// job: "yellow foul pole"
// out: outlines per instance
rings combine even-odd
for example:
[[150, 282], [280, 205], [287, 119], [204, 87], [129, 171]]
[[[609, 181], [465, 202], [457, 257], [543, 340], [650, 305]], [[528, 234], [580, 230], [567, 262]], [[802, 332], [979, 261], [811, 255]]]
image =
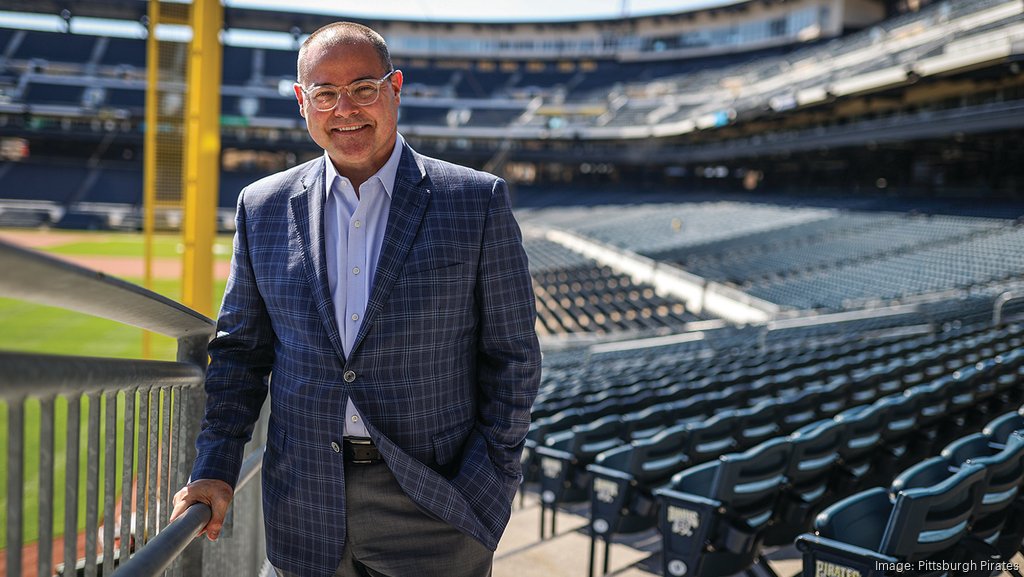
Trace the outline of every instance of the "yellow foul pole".
[[216, 215], [220, 158], [220, 100], [222, 53], [219, 36], [223, 23], [223, 8], [218, 0], [193, 0], [191, 15], [191, 25], [193, 36], [189, 51], [187, 89], [183, 238], [184, 243], [183, 280], [183, 304], [208, 316], [213, 316], [213, 243], [216, 230]]
[[[147, 40], [147, 88], [145, 98], [145, 120], [146, 128], [144, 136], [143, 212], [144, 260], [144, 287], [152, 289], [153, 236], [155, 231], [156, 175], [158, 108], [159, 50], [156, 32], [160, 14], [159, 0], [150, 0], [148, 12], [149, 26]], [[143, 331], [143, 358], [151, 358], [151, 332]]]

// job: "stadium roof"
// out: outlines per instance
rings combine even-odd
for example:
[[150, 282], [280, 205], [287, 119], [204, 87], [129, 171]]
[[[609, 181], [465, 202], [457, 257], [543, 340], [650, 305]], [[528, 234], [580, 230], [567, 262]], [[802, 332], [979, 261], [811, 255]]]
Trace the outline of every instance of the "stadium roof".
[[[240, 6], [233, 3], [225, 6], [225, 27], [292, 32], [297, 29], [306, 33], [328, 22], [340, 18], [367, 23], [393, 22], [398, 21], [442, 26], [449, 24], [572, 26], [581, 22], [606, 22], [619, 25], [623, 22], [647, 19], [688, 18], [696, 12], [741, 10], [744, 5], [779, 0], [690, 0], [691, 7], [685, 10], [667, 10], [663, 12], [648, 12], [624, 17], [617, 15], [547, 18], [542, 15], [534, 14], [520, 18], [495, 19], [482, 17], [478, 20], [471, 17], [463, 17], [446, 19], [392, 15], [371, 16], [365, 9], [358, 12], [349, 12], [339, 9], [331, 10], [315, 3], [296, 5], [286, 11], [246, 6], [243, 0]], [[60, 15], [66, 10], [68, 16], [123, 20], [142, 20], [148, 11], [148, 2], [144, 0], [6, 0], [3, 7], [6, 11], [40, 14]], [[273, 2], [253, 0], [259, 4], [268, 4]]]

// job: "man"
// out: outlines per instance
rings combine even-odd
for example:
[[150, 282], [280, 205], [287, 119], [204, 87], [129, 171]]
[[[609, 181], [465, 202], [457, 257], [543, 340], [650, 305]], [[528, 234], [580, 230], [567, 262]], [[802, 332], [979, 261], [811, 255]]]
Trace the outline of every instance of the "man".
[[403, 74], [393, 68], [383, 39], [371, 29], [352, 23], [334, 23], [313, 33], [300, 49], [295, 94], [312, 139], [325, 150], [325, 156], [246, 186], [239, 196], [234, 254], [206, 382], [208, 401], [190, 484], [175, 495], [174, 518], [195, 501], [210, 504], [214, 516], [204, 531], [211, 540], [217, 537], [239, 473], [243, 451], [270, 385], [271, 413], [263, 465], [263, 497], [269, 558], [280, 575], [318, 577], [358, 575], [467, 577], [489, 575], [494, 551], [510, 515], [511, 502], [520, 481], [519, 458], [539, 380], [540, 353], [534, 329], [534, 300], [520, 233], [511, 213], [505, 182], [493, 176], [418, 155], [396, 131]]

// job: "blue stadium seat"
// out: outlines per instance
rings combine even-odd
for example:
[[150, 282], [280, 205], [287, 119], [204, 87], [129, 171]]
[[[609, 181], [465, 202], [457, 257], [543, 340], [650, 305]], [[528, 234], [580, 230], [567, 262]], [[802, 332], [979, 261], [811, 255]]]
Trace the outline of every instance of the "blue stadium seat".
[[590, 480], [586, 467], [600, 453], [623, 444], [624, 425], [619, 415], [610, 415], [585, 424], [575, 425], [571, 430], [549, 435], [544, 444], [536, 448], [536, 452], [542, 463], [541, 489], [542, 503], [548, 506], [553, 506], [559, 503], [583, 501], [587, 496]]
[[887, 426], [889, 407], [879, 404], [857, 406], [846, 410], [836, 416], [836, 421], [842, 425], [843, 431], [839, 452], [838, 468], [833, 480], [833, 487], [838, 494], [843, 495], [859, 487], [875, 466], [876, 452], [882, 440], [882, 434]]
[[663, 574], [667, 576], [714, 577], [731, 575], [748, 570], [757, 558], [765, 533], [772, 525], [776, 500], [785, 481], [785, 473], [789, 466], [791, 445], [786, 438], [775, 438], [741, 453], [726, 454], [717, 460], [684, 471], [676, 475], [669, 486], [654, 492], [662, 504], [658, 518], [663, 540]]
[[1006, 413], [995, 418], [985, 425], [981, 433], [989, 438], [994, 447], [1001, 448], [1009, 443], [1010, 439], [1015, 432], [1020, 431], [1024, 431], [1024, 407], [1017, 411]]
[[788, 439], [791, 447], [789, 466], [785, 473], [786, 481], [776, 508], [777, 524], [765, 539], [766, 545], [789, 545], [797, 535], [808, 530], [813, 519], [832, 495], [830, 487], [840, 456], [839, 452], [843, 441], [844, 424], [830, 418], [810, 424], [791, 434]]
[[978, 433], [965, 436], [946, 446], [940, 455], [952, 469], [971, 464], [983, 465], [986, 469], [987, 475], [984, 495], [976, 510], [977, 519], [972, 525], [971, 534], [991, 545], [996, 545], [1003, 559], [1010, 559], [1020, 547], [1022, 535], [1018, 529], [1024, 524], [1024, 519], [1018, 521], [1012, 529], [1004, 533], [1004, 525], [1014, 505], [1018, 505], [1015, 518], [1020, 518], [1020, 488], [1024, 480], [1024, 437], [1021, 432], [1015, 432], [1001, 448], [996, 448], [984, 434]]
[[956, 562], [969, 551], [961, 542], [967, 537], [976, 506], [981, 502], [986, 480], [986, 470], [982, 465], [968, 464], [951, 473], [945, 460], [936, 456], [912, 466], [895, 479], [890, 490], [879, 487], [857, 493], [826, 508], [815, 521], [815, 535], [805, 534], [797, 538], [797, 546], [802, 551], [805, 574], [859, 574], [864, 577], [885, 575], [909, 569], [922, 576], [948, 575], [948, 566], [922, 565], [918, 562]]
[[639, 440], [599, 455], [596, 462], [588, 467], [593, 476], [591, 492], [591, 514], [592, 536], [636, 532], [653, 526], [655, 520], [654, 511], [653, 488], [669, 479], [672, 475], [688, 466], [690, 459], [685, 451], [688, 438], [688, 425], [669, 428], [647, 439]]

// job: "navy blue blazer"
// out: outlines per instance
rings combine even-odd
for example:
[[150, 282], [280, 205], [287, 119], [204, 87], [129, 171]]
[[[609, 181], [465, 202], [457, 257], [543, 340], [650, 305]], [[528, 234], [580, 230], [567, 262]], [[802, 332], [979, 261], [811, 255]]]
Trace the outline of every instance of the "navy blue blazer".
[[263, 467], [263, 500], [269, 559], [276, 567], [303, 576], [330, 577], [340, 563], [345, 542], [346, 520], [343, 455], [337, 451], [343, 437], [346, 401], [350, 396], [364, 417], [371, 436], [405, 492], [423, 508], [494, 550], [509, 518], [512, 500], [521, 479], [519, 459], [539, 381], [540, 355], [535, 329], [535, 303], [521, 235], [510, 208], [506, 184], [494, 176], [420, 155], [405, 145], [397, 176], [378, 268], [364, 320], [350, 355], [344, 356], [328, 285], [323, 233], [324, 157], [263, 179], [245, 188], [239, 196], [233, 259], [206, 380], [207, 404], [191, 479], [212, 478], [236, 484], [246, 444], [270, 386], [271, 413]]

